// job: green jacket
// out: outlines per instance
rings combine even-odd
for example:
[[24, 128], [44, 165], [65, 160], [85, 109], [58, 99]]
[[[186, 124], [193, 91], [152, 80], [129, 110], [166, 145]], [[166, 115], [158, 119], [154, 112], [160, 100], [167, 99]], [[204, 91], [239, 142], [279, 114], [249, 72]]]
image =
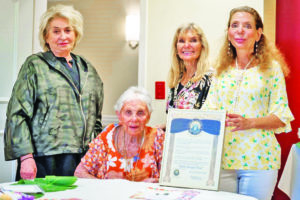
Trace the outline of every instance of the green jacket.
[[80, 76], [80, 92], [75, 86], [72, 79], [66, 71], [65, 66], [58, 61], [51, 51], [35, 54], [28, 57], [21, 68], [16, 82], [14, 86], [7, 110], [7, 117], [4, 136], [5, 150], [5, 160], [12, 160], [32, 152], [36, 156], [54, 155], [65, 153], [81, 153], [88, 148], [89, 143], [102, 129], [101, 118], [101, 114], [103, 102], [103, 84], [96, 71], [91, 64], [81, 57], [73, 54], [76, 58], [77, 63]]

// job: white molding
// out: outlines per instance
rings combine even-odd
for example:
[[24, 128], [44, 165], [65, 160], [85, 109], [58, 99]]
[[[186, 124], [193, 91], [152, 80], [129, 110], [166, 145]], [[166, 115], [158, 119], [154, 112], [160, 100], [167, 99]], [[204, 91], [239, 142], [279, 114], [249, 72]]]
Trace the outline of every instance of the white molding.
[[105, 126], [112, 123], [118, 123], [118, 121], [119, 121], [117, 116], [115, 115], [103, 115], [102, 118], [102, 125]]
[[141, 0], [140, 3], [140, 33], [139, 48], [139, 52], [138, 71], [138, 86], [146, 88], [147, 84], [147, 48], [145, 47], [149, 46], [147, 44], [148, 38], [147, 40], [148, 32], [148, 28], [147, 30], [148, 24], [148, 0]]
[[0, 104], [7, 104], [9, 101], [9, 97], [0, 97]]
[[14, 182], [16, 178], [17, 165], [17, 161], [15, 160], [13, 161], [12, 162], [12, 166], [11, 177], [11, 181]]
[[43, 51], [42, 47], [40, 46], [39, 39], [39, 29], [40, 19], [42, 15], [47, 9], [47, 0], [34, 0], [33, 9], [33, 36], [32, 41], [33, 39], [33, 45], [32, 52], [35, 53], [42, 51]]
[[19, 32], [19, 15], [20, 5], [19, 1], [15, 1], [17, 2], [14, 2], [14, 25], [13, 48], [13, 78], [12, 80], [14, 83], [17, 77], [18, 69], [18, 58], [19, 54], [18, 50], [19, 46], [18, 44]]

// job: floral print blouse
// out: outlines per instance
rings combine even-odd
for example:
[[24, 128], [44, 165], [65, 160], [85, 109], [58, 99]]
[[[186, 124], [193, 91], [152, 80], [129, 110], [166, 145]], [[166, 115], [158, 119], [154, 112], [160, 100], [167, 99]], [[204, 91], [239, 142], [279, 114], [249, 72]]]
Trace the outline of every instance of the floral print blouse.
[[281, 148], [275, 137], [274, 133], [288, 132], [291, 131], [290, 123], [294, 118], [289, 108], [288, 103], [284, 76], [280, 66], [277, 62], [273, 61], [272, 66], [262, 73], [257, 66], [246, 70], [243, 74], [243, 78], [238, 85], [237, 78], [241, 70], [231, 67], [214, 79], [205, 103], [202, 109], [225, 110], [229, 113], [236, 113], [241, 115], [246, 118], [257, 118], [267, 116], [274, 113], [286, 126], [275, 130], [253, 129], [231, 132], [232, 127], [226, 127], [225, 132], [224, 147], [222, 163], [222, 167], [226, 169], [246, 169], [257, 170], [280, 169]]
[[205, 101], [206, 98], [211, 84], [211, 73], [207, 73], [207, 74], [203, 76], [203, 78], [196, 82], [189, 81], [178, 93], [178, 90], [179, 84], [174, 88], [170, 88], [168, 95], [167, 106], [166, 110], [168, 111], [169, 108], [188, 109], [200, 109]]
[[144, 141], [138, 155], [137, 155], [132, 158], [124, 158], [117, 150], [115, 146], [114, 135], [115, 130], [118, 124], [111, 124], [106, 127], [104, 131], [95, 138], [89, 145], [89, 149], [85, 156], [82, 158], [81, 162], [85, 167], [89, 173], [100, 179], [105, 179], [109, 178], [105, 175], [109, 172], [111, 173], [119, 174], [119, 177], [126, 177], [127, 180], [142, 181], [143, 180], [136, 180], [135, 174], [145, 174], [141, 177], [155, 178], [159, 178], [159, 174], [160, 170], [162, 157], [164, 136], [164, 132], [160, 129], [148, 127], [145, 128], [145, 135]]

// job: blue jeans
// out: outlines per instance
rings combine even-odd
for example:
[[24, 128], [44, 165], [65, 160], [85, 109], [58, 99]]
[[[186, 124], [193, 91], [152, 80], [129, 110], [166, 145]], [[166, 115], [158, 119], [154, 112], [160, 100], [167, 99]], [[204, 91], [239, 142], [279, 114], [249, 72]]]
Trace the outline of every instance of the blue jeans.
[[232, 192], [236, 192], [240, 194], [251, 196], [256, 198], [259, 200], [271, 200], [275, 187], [277, 180], [278, 170], [221, 170], [220, 186], [220, 190]]

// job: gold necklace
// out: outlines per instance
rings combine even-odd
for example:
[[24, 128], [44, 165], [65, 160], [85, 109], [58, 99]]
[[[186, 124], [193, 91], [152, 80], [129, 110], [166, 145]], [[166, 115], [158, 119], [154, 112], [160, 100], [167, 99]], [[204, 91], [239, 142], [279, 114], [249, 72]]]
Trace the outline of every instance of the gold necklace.
[[240, 91], [240, 87], [244, 77], [244, 73], [245, 73], [247, 69], [250, 65], [254, 58], [255, 57], [252, 57], [242, 70], [239, 70], [238, 62], [237, 61], [237, 57], [235, 60], [235, 66], [237, 70], [236, 80], [237, 88], [235, 91], [234, 100], [234, 113], [238, 113], [237, 112], [238, 99]]
[[125, 145], [125, 137], [126, 135], [124, 129], [123, 132], [123, 148], [125, 152], [125, 170], [127, 173], [126, 175], [129, 179], [130, 175], [131, 170], [132, 171], [131, 176], [131, 181], [134, 181], [135, 180], [136, 170], [137, 164], [140, 159], [140, 157], [139, 159], [141, 151], [144, 141], [144, 137], [145, 133], [143, 130], [142, 140], [140, 145], [138, 154], [132, 158], [131, 158], [129, 162], [131, 163], [131, 162], [133, 158], [133, 167], [129, 172], [128, 166], [127, 149]]

